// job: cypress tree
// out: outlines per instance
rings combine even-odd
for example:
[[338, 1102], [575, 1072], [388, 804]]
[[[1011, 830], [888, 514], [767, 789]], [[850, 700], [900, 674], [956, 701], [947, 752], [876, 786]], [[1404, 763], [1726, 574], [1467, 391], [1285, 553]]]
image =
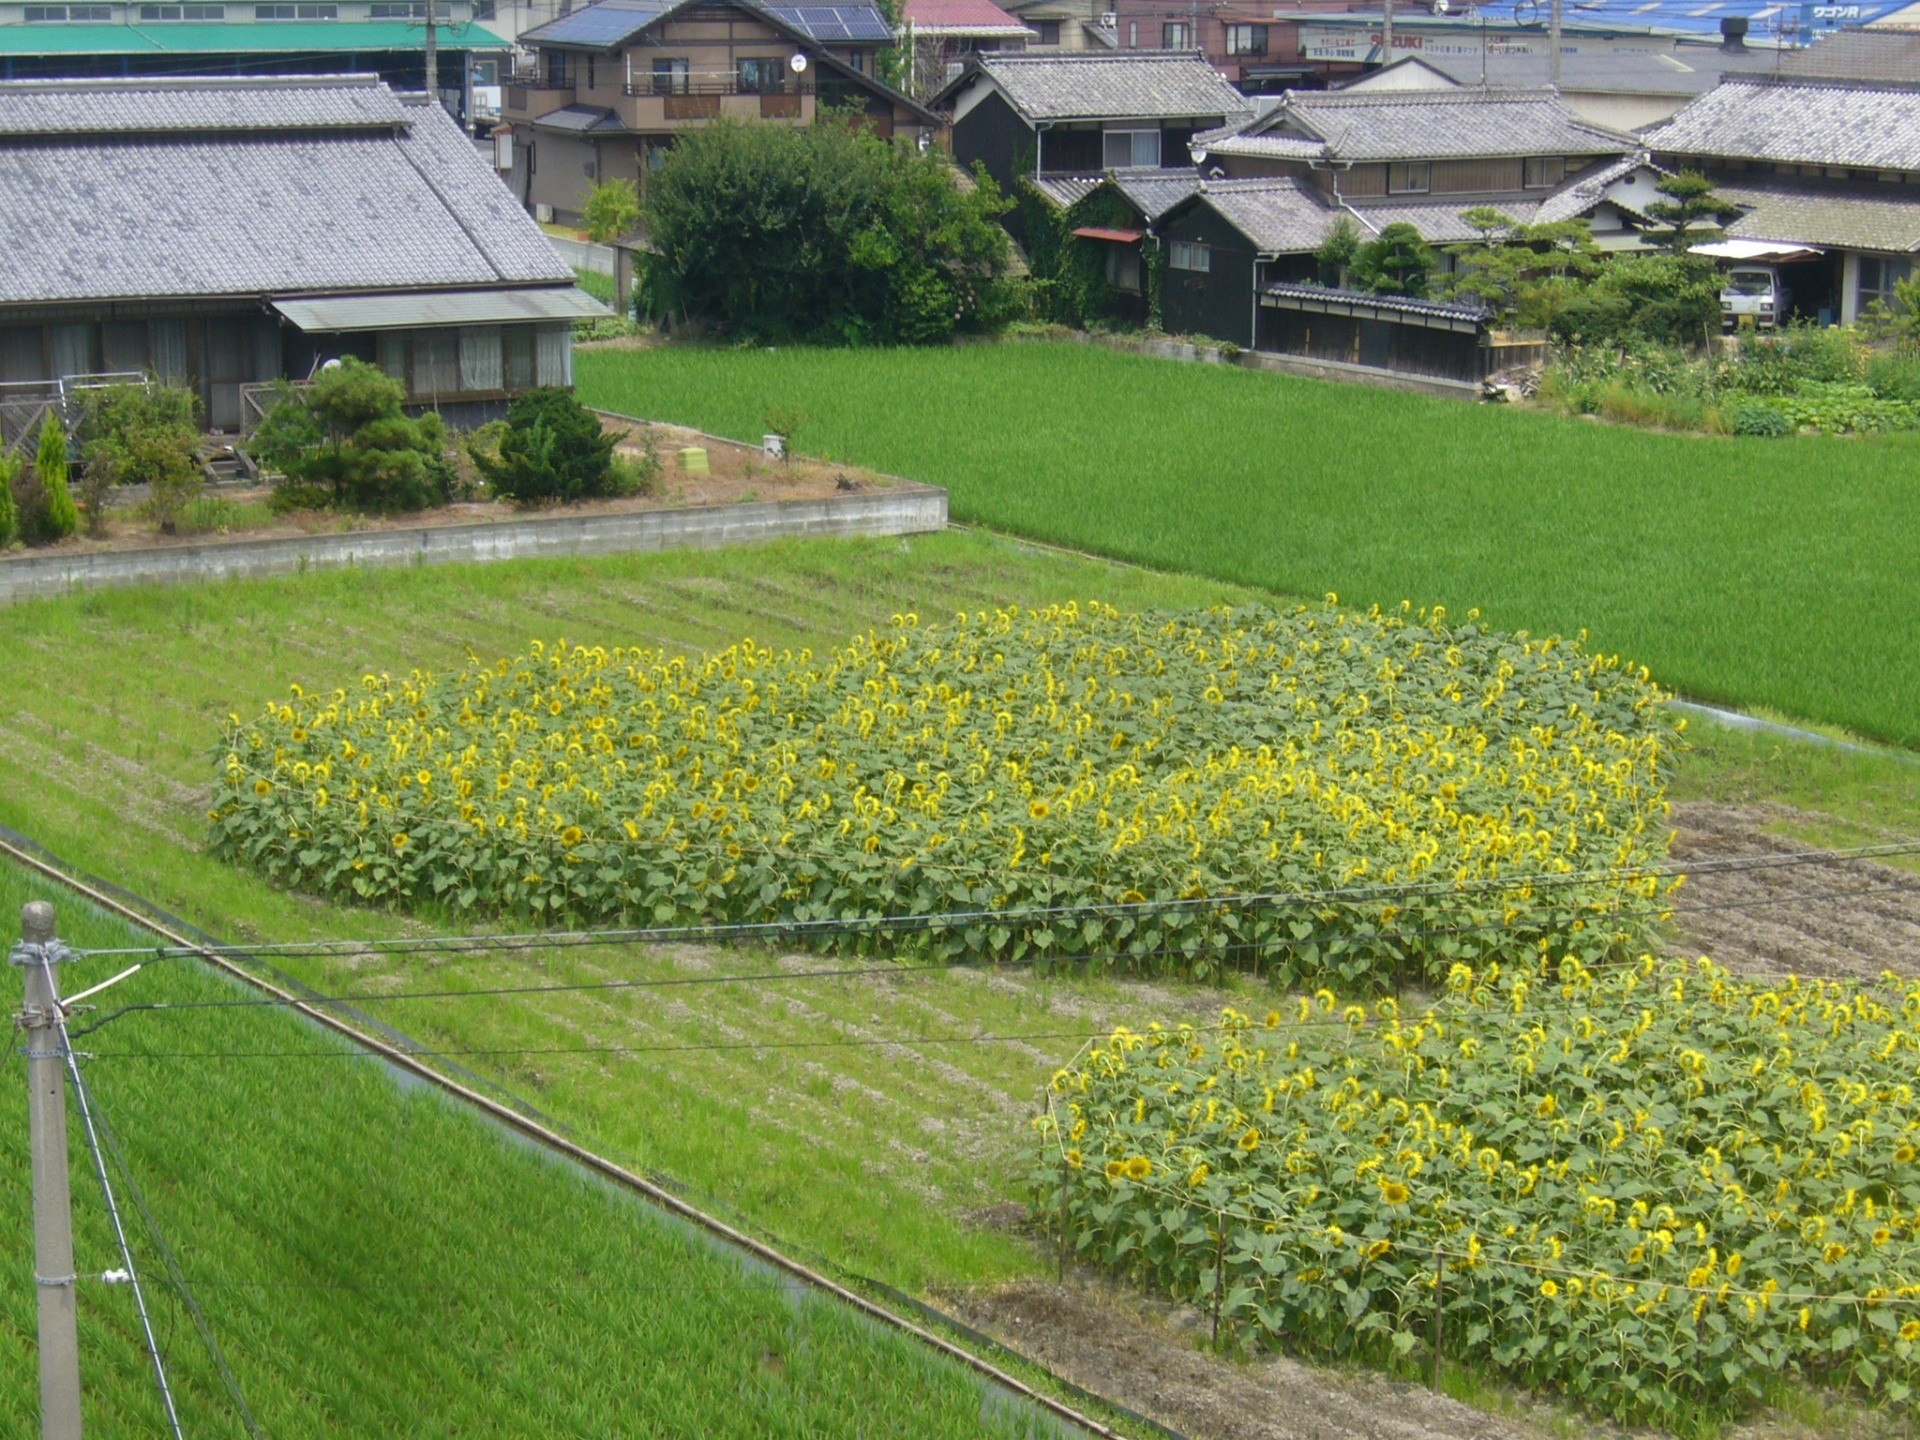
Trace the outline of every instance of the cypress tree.
[[68, 486], [68, 449], [64, 426], [56, 415], [49, 411], [42, 425], [35, 464], [36, 472], [46, 494], [46, 525], [52, 539], [63, 539], [75, 533], [79, 525], [78, 511]]

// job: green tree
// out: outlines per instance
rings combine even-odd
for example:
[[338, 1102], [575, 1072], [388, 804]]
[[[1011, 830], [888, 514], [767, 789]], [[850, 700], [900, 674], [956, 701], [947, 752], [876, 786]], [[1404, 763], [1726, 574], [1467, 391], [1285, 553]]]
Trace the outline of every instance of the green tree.
[[1438, 265], [1437, 257], [1412, 224], [1397, 222], [1385, 227], [1375, 239], [1360, 246], [1354, 256], [1351, 268], [1351, 280], [1358, 288], [1380, 294], [1423, 299], [1429, 294], [1432, 277]]
[[589, 238], [598, 244], [631, 234], [641, 219], [641, 209], [637, 184], [630, 179], [613, 179], [593, 185], [584, 209], [585, 227]]
[[86, 443], [82, 452], [88, 468], [84, 484], [90, 533], [103, 534], [107, 495], [115, 484], [147, 484], [151, 514], [162, 533], [174, 534], [179, 514], [199, 491], [204, 478], [197, 458], [200, 442], [194, 393], [184, 388], [151, 384], [114, 386], [89, 392], [86, 399]]
[[1359, 230], [1351, 218], [1343, 214], [1338, 217], [1325, 239], [1315, 253], [1319, 278], [1322, 284], [1337, 288], [1344, 288], [1348, 282], [1349, 274], [1362, 243]]
[[498, 496], [523, 504], [601, 497], [617, 493], [618, 483], [611, 462], [618, 437], [604, 433], [600, 420], [577, 402], [569, 392], [554, 387], [523, 392], [511, 405], [496, 457], [478, 449], [473, 452], [475, 464]]
[[19, 459], [8, 453], [0, 452], [0, 549], [9, 546], [20, 536], [20, 520], [18, 506], [13, 494], [13, 483], [18, 477], [22, 467]]
[[1472, 300], [1503, 318], [1536, 318], [1555, 307], [1547, 297], [1563, 288], [1557, 283], [1570, 277], [1580, 279], [1597, 272], [1602, 257], [1584, 220], [1527, 225], [1492, 207], [1476, 207], [1462, 213], [1460, 219], [1476, 232], [1478, 239], [1446, 247], [1458, 266], [1446, 287], [1447, 298]]
[[53, 410], [49, 410], [42, 423], [35, 462], [35, 472], [44, 493], [44, 525], [49, 538], [58, 540], [73, 535], [79, 527], [79, 514], [69, 488], [68, 442], [63, 421]]
[[1724, 223], [1738, 214], [1739, 209], [1718, 195], [1709, 179], [1696, 171], [1683, 171], [1663, 177], [1654, 186], [1665, 199], [1649, 203], [1645, 208], [1646, 215], [1661, 225], [1656, 237], [1661, 245], [1675, 255], [1685, 255], [1692, 245], [1718, 237]]
[[655, 318], [711, 323], [764, 339], [844, 343], [936, 342], [961, 330], [988, 330], [1006, 321], [1024, 297], [1007, 277], [1010, 244], [995, 218], [1008, 206], [985, 173], [965, 183], [942, 154], [882, 140], [856, 118], [835, 114], [807, 128], [725, 121], [683, 136], [649, 183], [644, 224], [655, 251], [647, 257], [643, 303]]
[[403, 385], [373, 365], [349, 358], [326, 365], [308, 387], [282, 386], [278, 400], [255, 433], [250, 447], [256, 458], [300, 487], [322, 489], [333, 505], [376, 512], [419, 509], [445, 502], [452, 475], [444, 426], [437, 415], [405, 416]]

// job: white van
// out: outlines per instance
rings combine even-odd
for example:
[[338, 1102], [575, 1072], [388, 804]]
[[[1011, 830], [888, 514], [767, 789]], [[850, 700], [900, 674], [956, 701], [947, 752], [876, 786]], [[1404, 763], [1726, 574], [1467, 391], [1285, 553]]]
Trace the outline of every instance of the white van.
[[1785, 314], [1790, 296], [1775, 266], [1748, 264], [1736, 264], [1726, 274], [1720, 294], [1723, 329], [1732, 330], [1746, 320], [1761, 328], [1773, 328]]

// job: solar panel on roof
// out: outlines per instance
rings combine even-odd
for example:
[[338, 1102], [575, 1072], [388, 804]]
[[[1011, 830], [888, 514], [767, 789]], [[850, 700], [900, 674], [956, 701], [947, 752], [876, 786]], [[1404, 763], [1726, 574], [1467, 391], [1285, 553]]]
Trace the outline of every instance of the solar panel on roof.
[[616, 44], [665, 12], [668, 7], [663, 4], [603, 3], [589, 6], [529, 31], [528, 38], [552, 43], [603, 46]]
[[891, 32], [883, 16], [871, 5], [837, 6], [773, 5], [766, 7], [768, 12], [789, 26], [818, 41], [885, 41], [891, 38]]

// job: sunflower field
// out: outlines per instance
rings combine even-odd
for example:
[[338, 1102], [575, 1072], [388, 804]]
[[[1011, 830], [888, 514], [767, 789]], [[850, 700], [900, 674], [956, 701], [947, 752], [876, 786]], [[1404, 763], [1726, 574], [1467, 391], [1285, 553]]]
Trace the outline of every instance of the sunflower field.
[[1219, 1026], [1117, 1032], [1054, 1075], [1030, 1180], [1035, 1208], [1082, 1257], [1217, 1311], [1225, 1328], [1258, 1342], [1377, 1360], [1430, 1353], [1438, 1276], [1444, 1354], [1486, 1364], [1526, 1384], [1553, 1386], [1612, 1418], [1698, 1430], [1758, 1399], [1781, 1372], [1905, 1403], [1920, 1370], [1920, 982], [1886, 977], [1879, 985], [1737, 979], [1706, 961], [1648, 959], [1599, 969], [1569, 959], [1453, 970], [1438, 1001], [1409, 1018], [1390, 1000], [1341, 1008], [1326, 990], [1259, 1019], [1228, 1010]]
[[1089, 959], [1199, 975], [1224, 962], [1355, 987], [1444, 974], [1458, 960], [1522, 959], [1548, 944], [1597, 960], [1629, 949], [1665, 909], [1666, 769], [1676, 742], [1647, 674], [1563, 641], [1501, 634], [1433, 612], [1348, 611], [1327, 606], [1133, 615], [1096, 603], [959, 615], [935, 625], [908, 614], [826, 656], [741, 642], [705, 657], [534, 642], [525, 654], [442, 674], [366, 675], [356, 687], [272, 701], [222, 736], [210, 820], [213, 850], [287, 884], [357, 901], [561, 923], [775, 926], [789, 939], [904, 936], [939, 958]]

